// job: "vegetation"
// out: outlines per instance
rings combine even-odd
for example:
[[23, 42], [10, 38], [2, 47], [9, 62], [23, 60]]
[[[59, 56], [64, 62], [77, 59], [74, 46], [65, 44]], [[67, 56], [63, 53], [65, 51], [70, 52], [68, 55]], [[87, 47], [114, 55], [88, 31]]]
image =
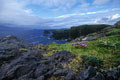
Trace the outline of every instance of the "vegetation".
[[120, 28], [120, 21], [116, 22], [115, 26], [116, 28]]
[[107, 31], [107, 35], [111, 35], [120, 34], [120, 29], [114, 28], [112, 29], [108, 32]]
[[71, 40], [76, 38], [76, 37], [88, 35], [88, 34], [96, 32], [101, 30], [106, 27], [110, 26], [111, 25], [99, 24], [97, 25], [88, 25], [76, 26], [69, 28], [71, 29], [63, 30], [59, 30], [53, 31], [53, 33], [52, 37], [58, 40], [63, 39], [67, 39]]
[[[119, 34], [120, 29], [117, 29], [114, 28], [110, 29], [107, 33], [106, 31], [106, 35], [108, 33], [112, 34], [110, 33], [116, 32], [115, 34], [107, 36], [108, 37], [99, 38], [99, 39], [87, 42], [87, 45], [89, 46], [84, 47], [78, 46], [77, 49], [74, 45], [73, 47], [73, 43], [59, 44], [54, 43], [47, 45], [47, 54], [44, 54], [44, 56], [49, 56], [53, 54], [57, 51], [66, 50], [72, 52], [73, 55], [74, 53], [77, 57], [74, 59], [72, 61], [69, 65], [69, 67], [76, 71], [77, 72], [78, 72], [82, 69], [88, 65], [92, 65], [93, 66], [98, 67], [102, 66], [102, 68], [112, 69], [116, 68], [120, 66], [120, 32]], [[78, 64], [83, 64], [84, 62], [84, 65], [80, 65]]]

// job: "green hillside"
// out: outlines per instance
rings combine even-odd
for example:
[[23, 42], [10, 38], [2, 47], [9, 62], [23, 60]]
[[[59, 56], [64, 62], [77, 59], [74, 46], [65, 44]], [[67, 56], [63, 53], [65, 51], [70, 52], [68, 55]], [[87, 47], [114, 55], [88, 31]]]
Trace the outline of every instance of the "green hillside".
[[[107, 69], [112, 69], [120, 67], [120, 29], [115, 28], [107, 29], [109, 30], [104, 33], [104, 34], [108, 35], [106, 37], [98, 38], [98, 39], [86, 42], [87, 45], [88, 43], [88, 46], [87, 47], [79, 46], [80, 45], [73, 46], [72, 44], [77, 42], [71, 42], [64, 44], [57, 44], [55, 43], [47, 45], [41, 48], [44, 50], [44, 48], [47, 52], [48, 53], [43, 55], [45, 56], [49, 56], [53, 54], [58, 51], [65, 50], [72, 52], [73, 55], [74, 53], [77, 57], [74, 59], [72, 61], [69, 65], [69, 67], [70, 67], [76, 71], [80, 71], [77, 69], [80, 68], [82, 69], [88, 66], [89, 65], [91, 65], [98, 68], [101, 67], [103, 70], [105, 67], [105, 71]], [[80, 64], [85, 64], [80, 67], [78, 65]], [[36, 46], [39, 48], [40, 46], [41, 45]], [[96, 35], [98, 34], [94, 33], [92, 34], [96, 34]], [[86, 63], [83, 63], [84, 62]]]

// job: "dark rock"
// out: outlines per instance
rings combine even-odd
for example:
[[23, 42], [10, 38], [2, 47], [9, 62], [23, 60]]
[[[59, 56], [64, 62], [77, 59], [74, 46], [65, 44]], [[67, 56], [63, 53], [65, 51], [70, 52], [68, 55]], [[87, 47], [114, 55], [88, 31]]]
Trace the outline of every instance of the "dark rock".
[[[73, 55], [68, 51], [60, 51], [56, 53], [51, 56], [47, 57], [44, 57], [42, 54], [46, 51], [43, 51], [39, 49], [32, 49], [25, 52], [24, 53], [20, 51], [20, 48], [26, 48], [28, 49], [22, 40], [17, 38], [13, 36], [8, 36], [4, 38], [0, 38], [0, 80], [48, 80], [51, 76], [56, 75], [54, 76], [59, 76], [63, 75], [66, 76], [66, 79], [72, 79], [75, 75], [75, 73], [68, 74], [68, 73], [73, 70], [67, 69], [63, 69], [63, 65], [61, 64], [65, 63], [67, 64], [69, 62], [76, 56], [74, 55]], [[62, 71], [58, 71], [58, 69], [60, 70]], [[68, 77], [71, 76], [71, 78]]]
[[53, 73], [52, 69], [53, 71], [53, 66], [42, 64], [40, 64], [36, 69], [34, 73], [36, 78], [37, 77], [44, 75], [48, 77], [49, 77], [50, 73], [52, 74]]
[[116, 70], [108, 72], [107, 75], [107, 80], [118, 80], [120, 77], [120, 69], [116, 69]]
[[115, 27], [120, 29], [120, 21], [116, 22], [118, 23], [115, 23], [114, 27], [115, 25]]
[[45, 80], [44, 77], [45, 76], [40, 76], [40, 77], [36, 79], [38, 80]]
[[58, 61], [59, 62], [69, 62], [76, 56], [70, 53], [72, 52], [66, 51], [65, 50], [63, 51], [56, 52], [56, 54], [54, 54], [51, 56], [49, 57], [51, 58]]
[[69, 72], [64, 78], [64, 80], [80, 80], [76, 73], [73, 71]]
[[105, 77], [100, 73], [97, 74], [92, 78], [89, 80], [105, 80]]
[[28, 43], [27, 45], [26, 42], [21, 39], [16, 38], [18, 37], [12, 36], [6, 36], [8, 37], [3, 37], [0, 42], [0, 49], [4, 49], [8, 50], [13, 49], [23, 48], [27, 48], [28, 47]]
[[31, 68], [26, 65], [27, 66], [18, 65], [14, 67], [13, 68], [6, 72], [4, 77], [3, 80], [9, 80], [20, 77], [23, 75], [27, 74], [30, 70]]
[[64, 69], [62, 70], [58, 70], [53, 74], [56, 76], [64, 76], [68, 74], [69, 70], [68, 69]]
[[82, 71], [81, 71], [80, 75], [80, 79], [83, 80], [87, 80], [95, 76], [96, 74], [96, 70], [91, 66], [89, 66], [88, 69], [86, 69]]

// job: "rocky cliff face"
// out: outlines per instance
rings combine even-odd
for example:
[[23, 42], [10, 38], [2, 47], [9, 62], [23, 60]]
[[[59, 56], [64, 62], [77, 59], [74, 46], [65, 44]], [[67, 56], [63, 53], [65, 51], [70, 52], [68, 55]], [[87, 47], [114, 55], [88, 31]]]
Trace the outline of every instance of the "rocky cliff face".
[[120, 21], [118, 21], [115, 25], [115, 27], [120, 29]]
[[[86, 69], [84, 69], [79, 73], [76, 72], [70, 68], [69, 67], [68, 65], [71, 61], [73, 59], [76, 57], [75, 55], [68, 51], [59, 51], [54, 54], [50, 56], [43, 56], [44, 53], [46, 53], [44, 49], [44, 51], [40, 49], [34, 49], [34, 48], [30, 46], [25, 43], [24, 42], [24, 41], [13, 36], [10, 36], [6, 37], [0, 38], [0, 80], [116, 80], [120, 79], [120, 69], [116, 69], [111, 71], [104, 72], [104, 73], [97, 69], [91, 66], [86, 67]], [[24, 48], [28, 50], [22, 50], [21, 52], [21, 47], [22, 49]]]

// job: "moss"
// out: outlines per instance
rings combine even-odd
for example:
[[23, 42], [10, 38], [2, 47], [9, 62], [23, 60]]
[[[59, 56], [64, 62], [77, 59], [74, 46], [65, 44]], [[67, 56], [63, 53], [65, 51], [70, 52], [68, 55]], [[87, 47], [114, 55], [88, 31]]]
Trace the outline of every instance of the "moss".
[[79, 64], [82, 64], [82, 60], [79, 55], [78, 57], [72, 60], [69, 64], [69, 68], [73, 70], [78, 73], [80, 73], [80, 72], [84, 67], [81, 65]]
[[19, 51], [27, 52], [29, 50], [25, 48], [20, 48]]

